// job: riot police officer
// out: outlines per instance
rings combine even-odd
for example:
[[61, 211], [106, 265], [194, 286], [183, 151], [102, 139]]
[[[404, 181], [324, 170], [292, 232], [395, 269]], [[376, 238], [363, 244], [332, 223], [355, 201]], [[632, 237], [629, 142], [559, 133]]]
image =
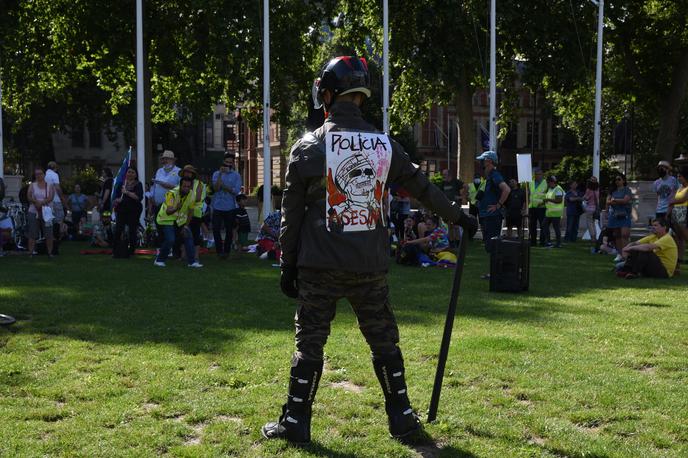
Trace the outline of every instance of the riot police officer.
[[422, 428], [408, 398], [398, 328], [390, 304], [386, 276], [389, 260], [389, 244], [387, 214], [387, 185], [397, 184], [446, 220], [475, 231], [475, 218], [464, 214], [456, 203], [448, 200], [440, 189], [432, 185], [399, 144], [363, 119], [360, 106], [370, 94], [370, 79], [366, 60], [355, 56], [342, 56], [329, 60], [312, 86], [315, 109], [324, 107], [327, 116], [323, 125], [296, 142], [291, 152], [282, 204], [281, 236], [281, 289], [288, 297], [297, 298], [295, 352], [293, 356], [287, 401], [278, 420], [264, 425], [260, 431], [267, 439], [282, 438], [295, 443], [310, 442], [311, 409], [323, 368], [323, 348], [329, 335], [337, 300], [347, 298], [358, 318], [359, 326], [371, 349], [374, 369], [383, 391], [390, 435], [396, 438], [406, 438]]

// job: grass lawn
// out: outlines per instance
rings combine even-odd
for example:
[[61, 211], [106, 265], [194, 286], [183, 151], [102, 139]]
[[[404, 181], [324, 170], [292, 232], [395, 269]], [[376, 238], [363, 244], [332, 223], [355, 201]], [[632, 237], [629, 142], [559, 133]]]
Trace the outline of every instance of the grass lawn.
[[[106, 256], [80, 256], [80, 244], [65, 244], [59, 259], [12, 256], [0, 259], [0, 312], [16, 316], [18, 324], [0, 330], [0, 457], [17, 456], [189, 456], [307, 457], [518, 456], [688, 456], [688, 275], [670, 280], [621, 280], [612, 275], [610, 257], [589, 254], [583, 244], [558, 250], [534, 249], [530, 294], [488, 294], [488, 284], [478, 276], [487, 269], [487, 258], [478, 243], [470, 245], [437, 422], [425, 427], [435, 442], [414, 449], [388, 438], [382, 394], [374, 375], [367, 347], [348, 304], [341, 302], [326, 351], [326, 368], [314, 407], [313, 444], [303, 449], [261, 440], [259, 426], [276, 417], [285, 398], [293, 339], [293, 303], [278, 292], [278, 269], [249, 255], [223, 262], [206, 255], [204, 269], [187, 269], [172, 261], [166, 269], [153, 268], [150, 257], [116, 261]], [[410, 398], [423, 415], [428, 407], [451, 282], [452, 270], [393, 267], [389, 277], [406, 361]]]

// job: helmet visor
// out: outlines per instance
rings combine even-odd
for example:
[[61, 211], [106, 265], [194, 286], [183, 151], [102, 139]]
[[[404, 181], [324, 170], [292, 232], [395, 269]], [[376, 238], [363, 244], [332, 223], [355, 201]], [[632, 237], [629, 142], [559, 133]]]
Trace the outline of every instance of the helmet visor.
[[312, 88], [312, 92], [313, 104], [315, 109], [320, 109], [323, 107], [323, 103], [322, 98], [321, 98], [319, 89], [320, 87], [321, 78], [318, 78], [314, 80]]

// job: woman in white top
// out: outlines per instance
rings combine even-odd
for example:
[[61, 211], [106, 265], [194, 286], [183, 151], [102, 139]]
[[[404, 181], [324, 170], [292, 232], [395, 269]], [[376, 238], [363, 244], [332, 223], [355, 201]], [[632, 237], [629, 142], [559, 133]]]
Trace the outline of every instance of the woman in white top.
[[35, 181], [29, 186], [28, 193], [28, 198], [30, 205], [27, 217], [29, 230], [28, 241], [28, 249], [32, 256], [38, 253], [34, 251], [36, 239], [39, 237], [41, 230], [46, 240], [47, 251], [52, 258], [53, 241], [52, 220], [52, 209], [50, 205], [54, 198], [55, 194], [53, 186], [45, 181], [45, 174], [42, 168], [35, 169]]

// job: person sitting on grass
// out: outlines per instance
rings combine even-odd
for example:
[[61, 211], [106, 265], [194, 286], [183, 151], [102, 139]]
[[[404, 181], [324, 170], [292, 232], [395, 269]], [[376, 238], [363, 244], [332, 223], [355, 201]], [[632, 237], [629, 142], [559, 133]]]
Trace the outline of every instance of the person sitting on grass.
[[661, 217], [652, 220], [652, 229], [654, 233], [629, 244], [624, 247], [621, 254], [625, 260], [623, 264], [619, 266], [618, 276], [627, 279], [632, 279], [642, 276], [654, 278], [671, 278], [674, 274], [678, 255], [677, 246], [672, 236], [668, 233], [669, 225], [665, 218]]
[[406, 241], [403, 246], [409, 259], [417, 261], [413, 263], [425, 266], [433, 263], [431, 257], [437, 257], [441, 252], [448, 251], [450, 247], [447, 227], [440, 223], [439, 216], [433, 215], [426, 218], [425, 224], [429, 233], [427, 236]]
[[235, 214], [235, 225], [236, 235], [235, 240], [237, 240], [237, 251], [240, 252], [249, 245], [248, 238], [251, 228], [249, 216], [245, 206], [248, 197], [244, 194], [240, 194], [236, 196], [237, 208], [234, 210]]
[[101, 213], [100, 221], [94, 224], [93, 229], [91, 245], [103, 248], [107, 248], [112, 247], [114, 238], [113, 228], [111, 222], [111, 213], [109, 210]]
[[278, 241], [280, 234], [280, 227], [282, 216], [280, 207], [278, 209], [268, 215], [265, 219], [256, 238], [258, 246], [257, 252], [261, 259], [269, 258], [270, 259], [279, 259], [279, 246]]

